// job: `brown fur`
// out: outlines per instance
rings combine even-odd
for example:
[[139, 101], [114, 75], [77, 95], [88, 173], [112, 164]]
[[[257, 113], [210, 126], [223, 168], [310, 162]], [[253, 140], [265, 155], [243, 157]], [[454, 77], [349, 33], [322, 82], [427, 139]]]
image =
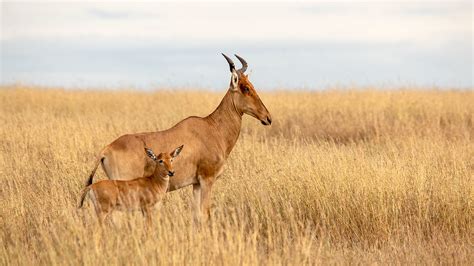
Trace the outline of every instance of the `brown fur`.
[[[265, 125], [271, 124], [271, 116], [259, 97], [248, 77], [239, 71], [232, 71], [233, 75], [238, 75], [238, 84], [234, 86], [232, 80], [226, 94], [217, 108], [209, 115], [205, 117], [188, 117], [169, 129], [163, 131], [123, 135], [105, 147], [99, 156], [97, 164], [101, 163], [105, 172], [110, 179], [119, 179], [128, 180], [137, 176], [145, 176], [150, 174], [143, 170], [147, 160], [142, 151], [142, 142], [145, 141], [154, 150], [169, 150], [184, 142], [186, 149], [181, 156], [180, 160], [176, 162], [175, 168], [179, 170], [175, 176], [170, 178], [168, 191], [172, 191], [189, 185], [193, 185], [195, 220], [199, 221], [202, 213], [205, 219], [209, 218], [210, 196], [213, 183], [222, 173], [223, 167], [239, 136], [243, 114], [248, 114], [258, 119]], [[87, 183], [92, 183], [93, 171]]]
[[80, 201], [79, 207], [82, 207], [85, 199], [88, 194], [91, 198], [100, 222], [102, 223], [107, 216], [115, 210], [141, 210], [147, 219], [147, 224], [151, 224], [151, 211], [156, 204], [162, 200], [169, 186], [169, 175], [174, 174], [172, 163], [173, 158], [178, 155], [182, 147], [179, 147], [170, 154], [162, 153], [151, 159], [154, 159], [153, 166], [153, 174], [147, 177], [138, 178], [131, 180], [103, 180], [88, 186], [83, 190]]

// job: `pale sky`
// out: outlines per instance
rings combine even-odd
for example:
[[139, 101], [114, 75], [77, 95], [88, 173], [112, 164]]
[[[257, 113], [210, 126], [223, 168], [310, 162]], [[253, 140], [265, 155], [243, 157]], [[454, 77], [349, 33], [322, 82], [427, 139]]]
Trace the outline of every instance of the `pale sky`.
[[409, 85], [430, 86], [473, 87], [472, 5], [470, 1], [451, 1], [441, 2], [371, 1], [373, 2], [251, 3], [247, 2], [231, 3], [200, 2], [196, 3], [71, 2], [65, 3], [43, 2], [1, 2], [1, 84], [20, 82], [30, 84], [79, 87], [96, 86], [102, 87], [129, 86], [144, 88], [164, 86], [169, 87], [199, 87], [219, 89], [227, 85], [229, 76], [226, 64], [220, 53], [238, 54], [246, 58], [252, 71], [252, 78], [261, 88], [305, 88], [316, 89], [332, 86], [400, 86]]

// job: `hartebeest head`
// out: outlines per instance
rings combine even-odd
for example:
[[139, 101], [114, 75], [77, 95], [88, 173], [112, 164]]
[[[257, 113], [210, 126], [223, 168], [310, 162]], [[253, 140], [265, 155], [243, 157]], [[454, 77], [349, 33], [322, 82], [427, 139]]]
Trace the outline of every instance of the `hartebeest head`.
[[156, 164], [154, 172], [154, 176], [167, 177], [167, 176], [172, 177], [174, 174], [174, 172], [172, 164], [174, 158], [178, 156], [183, 148], [184, 145], [181, 145], [181, 146], [175, 149], [175, 150], [168, 154], [169, 153], [160, 153], [157, 157], [155, 154], [151, 149], [147, 148], [145, 148], [146, 153]]
[[238, 69], [235, 68], [235, 65], [231, 59], [224, 54], [222, 54], [228, 62], [230, 69], [231, 75], [232, 73], [229, 89], [233, 94], [233, 100], [235, 105], [239, 112], [247, 114], [256, 118], [260, 120], [263, 125], [270, 125], [272, 122], [271, 116], [269, 112], [259, 97], [253, 85], [249, 80], [245, 72], [247, 68], [247, 63], [244, 59], [237, 55], [235, 55], [242, 64], [242, 68]]

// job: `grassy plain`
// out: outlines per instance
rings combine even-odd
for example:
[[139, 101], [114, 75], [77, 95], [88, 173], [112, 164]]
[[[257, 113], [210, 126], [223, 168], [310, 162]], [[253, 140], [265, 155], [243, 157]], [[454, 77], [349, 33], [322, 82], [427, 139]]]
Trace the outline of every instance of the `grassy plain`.
[[[161, 209], [156, 212], [154, 230], [146, 231], [141, 213], [113, 214], [114, 225], [100, 229], [90, 203], [84, 209], [76, 210], [79, 193], [90, 170], [97, 152], [121, 134], [166, 129], [189, 115], [207, 115], [216, 107], [225, 92], [183, 91], [163, 91], [151, 92], [72, 90], [12, 86], [0, 88], [0, 265], [73, 264], [97, 265], [114, 264], [291, 264], [386, 264], [471, 264], [474, 260], [474, 91], [422, 89], [404, 89], [385, 91], [370, 89], [329, 90], [320, 92], [288, 91], [261, 93], [261, 98], [273, 115], [274, 125], [266, 128], [249, 116], [245, 117], [240, 138], [229, 159], [223, 177], [216, 182], [213, 195], [212, 222], [198, 231], [193, 228], [191, 209], [191, 187], [167, 194]], [[106, 178], [100, 168], [98, 178]]]

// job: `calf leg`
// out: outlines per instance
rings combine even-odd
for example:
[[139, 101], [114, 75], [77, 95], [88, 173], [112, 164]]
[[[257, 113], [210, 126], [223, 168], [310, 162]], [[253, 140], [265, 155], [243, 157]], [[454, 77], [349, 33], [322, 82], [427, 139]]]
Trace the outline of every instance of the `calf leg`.
[[147, 206], [142, 208], [142, 214], [143, 212], [145, 219], [146, 217], [146, 225], [147, 229], [151, 228], [153, 224], [152, 217], [152, 211], [150, 207]]
[[96, 194], [93, 194], [92, 199], [93, 205], [99, 221], [99, 223], [101, 226], [103, 225], [105, 220], [109, 214], [112, 210], [107, 204], [100, 204], [102, 203], [98, 201], [95, 195]]
[[110, 212], [109, 211], [105, 211], [100, 209], [98, 211], [96, 208], [97, 217], [98, 215], [99, 224], [102, 226], [104, 224], [105, 220], [108, 216]]

